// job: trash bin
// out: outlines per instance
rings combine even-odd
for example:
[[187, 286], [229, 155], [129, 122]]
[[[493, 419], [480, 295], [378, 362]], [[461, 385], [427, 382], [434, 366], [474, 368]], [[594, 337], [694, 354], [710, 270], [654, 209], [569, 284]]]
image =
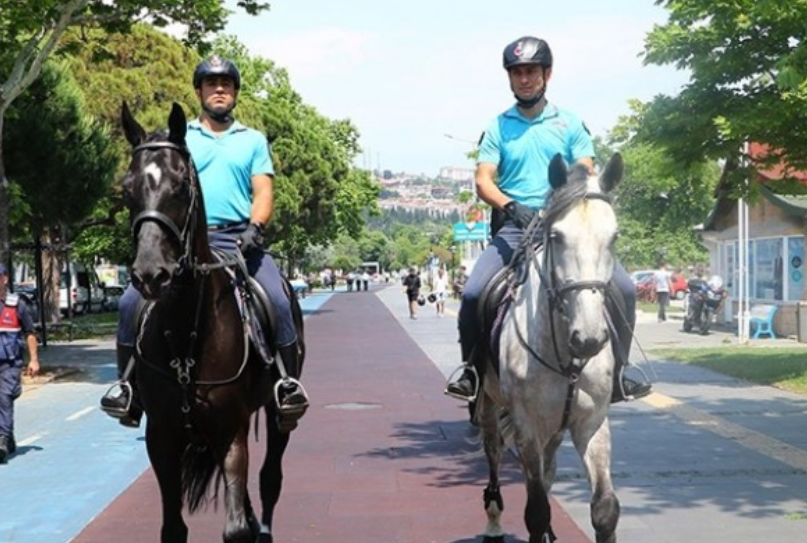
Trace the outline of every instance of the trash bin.
[[797, 336], [798, 342], [807, 343], [807, 302], [801, 300], [797, 307]]

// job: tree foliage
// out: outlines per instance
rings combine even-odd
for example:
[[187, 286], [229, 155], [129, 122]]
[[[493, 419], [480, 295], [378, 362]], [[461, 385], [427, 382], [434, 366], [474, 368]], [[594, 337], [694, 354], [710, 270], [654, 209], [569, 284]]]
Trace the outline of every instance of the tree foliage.
[[[35, 1], [5, 0], [0, 11], [0, 101], [0, 261], [6, 261], [9, 248], [9, 228], [10, 190], [5, 167], [3, 141], [5, 116], [12, 103], [38, 79], [46, 60], [55, 52], [64, 33], [70, 28], [88, 29], [100, 26], [111, 32], [127, 32], [136, 21], [150, 21], [154, 26], [163, 27], [178, 22], [186, 28], [186, 42], [204, 47], [204, 39], [210, 32], [217, 32], [223, 29], [230, 13], [221, 0], [196, 0], [191, 2], [171, 0], [118, 0], [111, 2], [104, 0], [39, 0]], [[254, 15], [267, 9], [270, 5], [254, 0], [238, 0], [237, 6]]]
[[[738, 165], [743, 143], [750, 141], [768, 144], [772, 151], [766, 162], [755, 165], [762, 168], [784, 160], [795, 169], [807, 168], [807, 25], [807, 1], [774, 2], [751, 0], [658, 0], [670, 13], [666, 24], [655, 27], [646, 37], [644, 59], [647, 64], [670, 65], [691, 71], [691, 79], [677, 96], [658, 96], [649, 105], [637, 130], [640, 138], [666, 147], [675, 162], [683, 166], [710, 159], [726, 159], [729, 165]], [[730, 181], [740, 190], [749, 173], [737, 167], [727, 173]]]

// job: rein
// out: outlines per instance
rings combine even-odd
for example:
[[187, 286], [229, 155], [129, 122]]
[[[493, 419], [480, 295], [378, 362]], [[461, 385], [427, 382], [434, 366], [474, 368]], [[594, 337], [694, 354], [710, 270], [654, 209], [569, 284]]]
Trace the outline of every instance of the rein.
[[[552, 269], [554, 263], [552, 247], [553, 237], [550, 232], [550, 224], [544, 224], [542, 215], [537, 213], [524, 232], [521, 242], [509, 265], [514, 272], [508, 295], [514, 299], [516, 291], [524, 285], [528, 278], [530, 265], [534, 266], [547, 297], [549, 305], [551, 338], [556, 360], [562, 361], [558, 348], [558, 336], [554, 318], [550, 317], [555, 310], [566, 318], [565, 294], [588, 289], [601, 292], [606, 297], [612, 296], [607, 282], [595, 280], [568, 282], [558, 288], [555, 274], [547, 271]], [[549, 363], [529, 344], [518, 325], [518, 321], [514, 318], [514, 326], [517, 338], [521, 346], [544, 367], [568, 379], [568, 385], [561, 428], [565, 428], [570, 416], [576, 385], [582, 372], [590, 359], [572, 358], [567, 365], [560, 362], [560, 368]], [[543, 230], [542, 242], [543, 254], [543, 262], [539, 262], [536, 247], [532, 240], [539, 234]], [[598, 199], [610, 204], [611, 200], [607, 195], [600, 193], [588, 193], [583, 196], [583, 200]], [[519, 270], [518, 265], [521, 255], [525, 256], [523, 265]]]

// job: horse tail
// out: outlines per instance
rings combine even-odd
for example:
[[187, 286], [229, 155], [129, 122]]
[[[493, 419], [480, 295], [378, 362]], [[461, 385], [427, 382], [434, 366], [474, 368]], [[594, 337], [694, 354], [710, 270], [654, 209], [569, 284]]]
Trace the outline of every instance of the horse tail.
[[212, 498], [216, 500], [218, 492], [218, 483], [222, 475], [217, 461], [209, 445], [191, 444], [187, 446], [183, 455], [181, 476], [183, 500], [187, 506], [189, 513], [193, 513], [209, 501], [208, 490], [214, 475], [218, 474], [217, 483]]

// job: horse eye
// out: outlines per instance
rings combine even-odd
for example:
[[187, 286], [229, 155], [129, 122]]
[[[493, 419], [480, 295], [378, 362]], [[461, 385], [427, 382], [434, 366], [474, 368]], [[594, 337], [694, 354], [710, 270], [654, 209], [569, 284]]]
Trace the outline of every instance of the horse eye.
[[558, 243], [562, 243], [564, 241], [564, 237], [562, 233], [558, 231], [554, 230], [552, 230], [549, 234], [549, 238], [550, 240]]

